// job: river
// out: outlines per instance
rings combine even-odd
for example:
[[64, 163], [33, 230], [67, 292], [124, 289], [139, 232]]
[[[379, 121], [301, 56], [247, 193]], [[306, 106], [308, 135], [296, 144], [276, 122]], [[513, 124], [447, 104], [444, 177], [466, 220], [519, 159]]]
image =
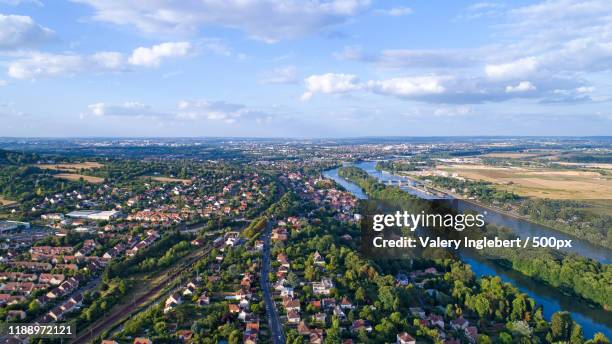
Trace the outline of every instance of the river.
[[[545, 318], [549, 320], [553, 313], [562, 310], [570, 312], [574, 320], [582, 326], [585, 338], [590, 338], [597, 332], [603, 332], [608, 338], [612, 338], [612, 313], [599, 309], [592, 308], [587, 304], [574, 297], [561, 293], [558, 289], [552, 288], [529, 278], [511, 269], [504, 268], [478, 255], [469, 256], [463, 255], [462, 259], [469, 265], [477, 276], [498, 276], [504, 281], [512, 284], [535, 300], [537, 304], [542, 305]], [[612, 260], [612, 252], [604, 248], [600, 248], [585, 241], [564, 234], [545, 227], [489, 210], [486, 210], [486, 220], [491, 223], [510, 228], [519, 236], [554, 236], [558, 238], [571, 238], [573, 246], [571, 251], [597, 260], [608, 265]], [[324, 172], [324, 176], [335, 181], [360, 199], [367, 199], [367, 196], [359, 186], [338, 176], [338, 169], [333, 169]], [[364, 170], [381, 182], [398, 181], [407, 182], [403, 177], [381, 172], [374, 168], [376, 162], [367, 161], [354, 165]], [[432, 198], [431, 196], [413, 188], [403, 186], [402, 190], [423, 198]], [[484, 213], [485, 209], [478, 209], [478, 206], [458, 200], [460, 210], [472, 209]]]

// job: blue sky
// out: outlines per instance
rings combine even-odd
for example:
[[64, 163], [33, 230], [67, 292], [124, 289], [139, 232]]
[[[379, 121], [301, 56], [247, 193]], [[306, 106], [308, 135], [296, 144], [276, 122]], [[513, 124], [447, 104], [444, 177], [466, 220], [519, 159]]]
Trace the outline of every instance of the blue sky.
[[193, 0], [172, 1], [152, 0], [126, 1], [120, 0], [0, 0], [0, 136], [249, 136], [304, 137], [472, 135], [612, 135], [612, 4], [607, 0], [503, 1], [331, 0]]

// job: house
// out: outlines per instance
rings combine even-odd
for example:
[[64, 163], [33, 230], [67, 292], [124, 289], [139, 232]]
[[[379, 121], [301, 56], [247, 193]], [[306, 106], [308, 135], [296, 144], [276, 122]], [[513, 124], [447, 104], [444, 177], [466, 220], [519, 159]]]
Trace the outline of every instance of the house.
[[400, 273], [394, 278], [396, 279], [396, 283], [401, 286], [407, 286], [410, 282], [410, 280], [407, 275], [403, 274], [404, 273]]
[[252, 315], [244, 310], [241, 310], [238, 316], [238, 319], [244, 322], [245, 322], [252, 319]]
[[195, 288], [192, 289], [191, 287], [187, 286], [183, 291], [182, 295], [185, 296], [193, 295], [195, 291]]
[[316, 251], [313, 256], [313, 263], [320, 266], [325, 265], [325, 261], [323, 257], [322, 257], [318, 251]]
[[296, 299], [287, 298], [283, 299], [283, 305], [286, 311], [294, 310], [299, 312], [301, 310], [300, 303], [299, 299]]
[[166, 306], [173, 305], [178, 305], [182, 303], [182, 299], [179, 293], [172, 293], [167, 299], [165, 303]]
[[164, 313], [167, 313], [171, 311], [174, 307], [174, 306], [179, 305], [182, 303], [182, 299], [180, 294], [178, 293], [172, 293], [166, 300], [165, 304]]
[[438, 273], [435, 267], [431, 267], [424, 270], [424, 272], [425, 274], [429, 274], [434, 275], [438, 274]]
[[323, 336], [323, 330], [321, 329], [312, 329], [310, 332], [309, 339], [309, 343], [312, 344], [322, 344], [323, 342], [324, 337]]
[[198, 299], [198, 305], [201, 306], [207, 305], [210, 304], [210, 300], [209, 296], [205, 293], [203, 293]]
[[451, 321], [451, 327], [456, 330], [465, 330], [469, 325], [469, 321], [463, 318], [464, 317], [460, 317], [456, 319]]
[[62, 283], [66, 277], [62, 274], [50, 274], [44, 273], [40, 275], [38, 279], [39, 283], [46, 283], [54, 285], [58, 285]]
[[357, 320], [353, 321], [351, 328], [352, 333], [353, 332], [358, 332], [363, 329], [364, 330], [369, 333], [372, 332], [372, 327], [370, 323], [366, 320], [360, 319]]
[[326, 314], [322, 312], [317, 312], [319, 313], [314, 314], [313, 319], [315, 322], [324, 323], [325, 323], [326, 319]]
[[349, 299], [345, 296], [342, 300], [340, 304], [340, 307], [344, 310], [349, 310], [354, 308], [352, 304]]
[[136, 339], [135, 337], [133, 344], [153, 344], [153, 343], [150, 339], [146, 338], [138, 337]]
[[465, 335], [467, 338], [471, 343], [475, 343], [477, 339], [478, 335], [478, 331], [477, 327], [473, 326], [467, 326], [464, 331]]
[[239, 313], [240, 311], [240, 309], [238, 305], [234, 304], [229, 304], [228, 307], [230, 313]]
[[330, 279], [326, 278], [325, 278], [320, 282], [313, 282], [312, 285], [313, 293], [316, 295], [329, 295], [330, 293], [330, 289], [333, 288], [333, 283]]
[[196, 278], [188, 283], [186, 287], [187, 287], [193, 290], [197, 289], [200, 281]]
[[283, 253], [279, 253], [277, 256], [277, 261], [281, 264], [279, 265], [283, 266], [287, 268], [290, 268], [290, 263], [289, 263], [287, 255]]
[[251, 277], [249, 273], [246, 273], [242, 280], [241, 281], [240, 286], [246, 288], [250, 288], [251, 284]]
[[280, 278], [284, 278], [288, 274], [289, 270], [286, 266], [280, 266], [277, 271], [276, 275], [280, 280]]
[[281, 297], [289, 297], [293, 298], [294, 296], [294, 289], [291, 287], [283, 286], [280, 292]]
[[193, 338], [193, 332], [190, 330], [180, 330], [176, 332], [177, 337], [184, 342], [190, 342]]
[[82, 305], [83, 299], [84, 299], [82, 294], [80, 293], [78, 293], [70, 298], [69, 301], [70, 301], [74, 302], [77, 307], [79, 307]]
[[241, 299], [239, 302], [239, 306], [242, 310], [243, 309], [249, 308], [250, 303], [248, 299]]
[[305, 335], [309, 335], [310, 334], [310, 330], [304, 321], [300, 321], [300, 322], [297, 327], [298, 334], [303, 336]]
[[61, 319], [63, 315], [63, 310], [59, 307], [55, 307], [55, 308], [48, 312], [48, 316], [57, 321]]
[[322, 300], [322, 304], [323, 308], [328, 309], [335, 308], [336, 304], [336, 300], [333, 298], [325, 298]]
[[425, 312], [422, 308], [418, 307], [410, 307], [409, 310], [411, 314], [412, 315], [414, 316], [422, 319], [425, 318]]
[[102, 339], [101, 344], [119, 344], [119, 343], [113, 340], [103, 340]]
[[398, 333], [396, 337], [396, 344], [416, 344], [416, 340], [406, 332], [401, 332], [403, 333]]
[[245, 333], [243, 337], [243, 344], [256, 344], [257, 342], [257, 334], [255, 333]]
[[259, 321], [257, 320], [255, 321], [251, 321], [246, 323], [245, 328], [246, 326], [245, 332], [252, 333], [258, 333], [259, 331]]
[[443, 317], [439, 315], [436, 315], [432, 314], [427, 319], [432, 326], [437, 326], [442, 329], [444, 329], [444, 325], [445, 325]]
[[287, 314], [287, 319], [289, 324], [298, 324], [300, 321], [300, 315], [297, 311], [293, 310], [289, 310]]
[[336, 306], [333, 311], [333, 315], [334, 315], [340, 319], [340, 320], [344, 320], [346, 317], [346, 316], [343, 310], [338, 306]]
[[9, 310], [7, 313], [7, 322], [10, 318], [10, 320], [22, 320], [26, 318], [26, 312], [22, 310]]

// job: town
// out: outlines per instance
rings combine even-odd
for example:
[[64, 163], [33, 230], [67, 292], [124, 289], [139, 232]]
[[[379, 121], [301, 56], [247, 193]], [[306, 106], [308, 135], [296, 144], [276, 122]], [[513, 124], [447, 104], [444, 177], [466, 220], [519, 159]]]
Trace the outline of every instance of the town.
[[[345, 155], [337, 155], [268, 160], [247, 158], [239, 162], [169, 158], [153, 161], [137, 158], [68, 157], [52, 160], [37, 152], [29, 155], [3, 150], [2, 174], [12, 182], [3, 184], [4, 194], [16, 200], [3, 206], [0, 300], [0, 315], [6, 322], [49, 324], [72, 323], [78, 331], [70, 343], [371, 343], [474, 343], [526, 341], [581, 336], [580, 326], [563, 311], [546, 318], [542, 307], [520, 290], [496, 276], [478, 276], [461, 260], [418, 258], [374, 261], [360, 253], [361, 221], [360, 199], [324, 172], [332, 170]], [[43, 343], [54, 339], [4, 336], [4, 343]], [[588, 343], [605, 343], [605, 336], [599, 332]], [[389, 194], [397, 192], [396, 186], [380, 186]], [[556, 330], [561, 323], [574, 330], [567, 332]], [[33, 188], [19, 199], [19, 188]], [[377, 156], [370, 145], [362, 154]], [[250, 145], [251, 154], [259, 149]]]

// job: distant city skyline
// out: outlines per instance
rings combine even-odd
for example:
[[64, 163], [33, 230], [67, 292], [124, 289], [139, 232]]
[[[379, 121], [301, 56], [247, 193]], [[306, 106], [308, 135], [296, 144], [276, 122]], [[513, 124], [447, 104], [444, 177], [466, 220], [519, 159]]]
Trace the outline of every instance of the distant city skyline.
[[70, 1], [0, 0], [0, 137], [297, 137], [304, 138], [386, 136], [596, 136], [612, 135], [612, 5], [608, 0], [508, 1], [451, 1], [423, 2], [407, 0], [372, 1], [368, 0], [249, 0], [202, 0], [168, 1], [74, 0]]

